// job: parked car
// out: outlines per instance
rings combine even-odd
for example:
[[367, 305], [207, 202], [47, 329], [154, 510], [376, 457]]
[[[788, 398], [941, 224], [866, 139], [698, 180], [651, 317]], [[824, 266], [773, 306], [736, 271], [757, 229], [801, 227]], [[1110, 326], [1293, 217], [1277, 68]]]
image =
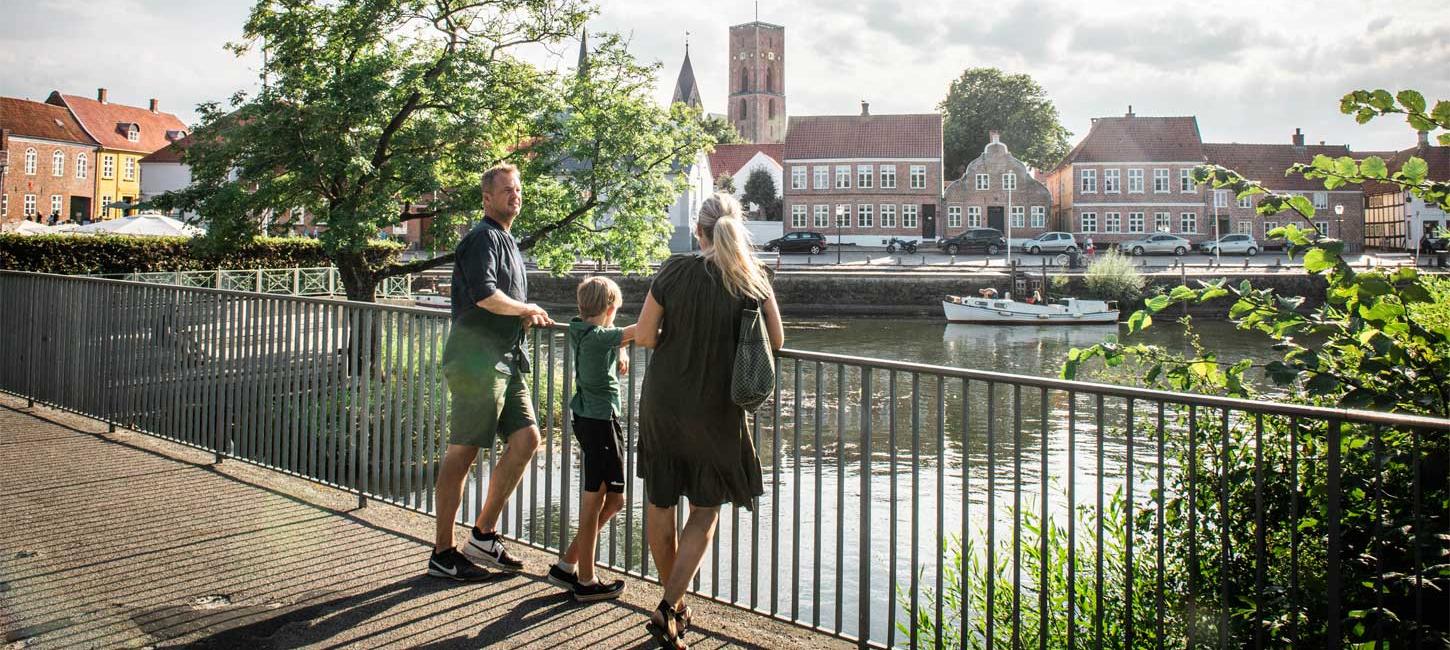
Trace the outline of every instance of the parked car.
[[1021, 245], [1021, 250], [1031, 254], [1054, 253], [1071, 253], [1079, 250], [1079, 246], [1072, 233], [1064, 232], [1046, 232], [1035, 238], [1024, 241]]
[[1184, 238], [1169, 234], [1157, 233], [1138, 239], [1126, 241], [1119, 244], [1119, 249], [1135, 256], [1141, 256], [1147, 254], [1172, 254], [1181, 256], [1187, 253], [1192, 247], [1191, 242]]
[[1224, 236], [1217, 240], [1204, 241], [1200, 246], [1201, 250], [1206, 254], [1241, 254], [1251, 257], [1257, 255], [1260, 249], [1258, 244], [1250, 234], [1232, 234]]
[[778, 252], [808, 252], [813, 255], [821, 253], [828, 248], [826, 237], [819, 232], [803, 231], [789, 233], [781, 237], [766, 242], [763, 247], [765, 251]]
[[950, 255], [956, 255], [960, 252], [981, 251], [994, 256], [1006, 247], [1006, 242], [1001, 232], [993, 228], [973, 228], [956, 235], [938, 241], [938, 248], [943, 252]]

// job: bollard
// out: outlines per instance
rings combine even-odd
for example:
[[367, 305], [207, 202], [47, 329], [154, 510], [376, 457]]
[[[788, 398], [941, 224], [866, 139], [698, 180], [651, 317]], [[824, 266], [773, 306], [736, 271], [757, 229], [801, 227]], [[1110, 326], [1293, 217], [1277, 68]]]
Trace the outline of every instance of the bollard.
[[949, 259], [949, 265], [955, 265], [955, 261], [956, 256], [952, 255]]

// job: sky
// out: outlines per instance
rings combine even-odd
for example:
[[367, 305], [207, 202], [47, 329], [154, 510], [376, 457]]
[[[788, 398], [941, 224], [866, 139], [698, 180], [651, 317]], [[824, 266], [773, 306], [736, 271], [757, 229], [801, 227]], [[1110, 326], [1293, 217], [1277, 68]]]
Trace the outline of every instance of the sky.
[[[1414, 135], [1402, 121], [1383, 119], [1362, 126], [1338, 112], [1338, 98], [1358, 88], [1417, 88], [1431, 100], [1450, 99], [1450, 17], [1441, 0], [1396, 0], [1380, 3], [1323, 0], [1221, 1], [1216, 3], [1146, 2], [1139, 0], [1004, 0], [976, 3], [941, 0], [768, 0], [758, 3], [759, 19], [786, 27], [785, 103], [789, 115], [856, 114], [865, 99], [874, 114], [934, 112], [952, 80], [968, 67], [991, 67], [1031, 75], [1044, 87], [1075, 142], [1088, 132], [1092, 117], [1122, 115], [1130, 104], [1137, 115], [1196, 115], [1205, 141], [1288, 143], [1295, 128], [1302, 128], [1309, 143], [1349, 144], [1356, 151], [1394, 150], [1413, 145]], [[257, 87], [258, 58], [236, 58], [223, 45], [238, 38], [252, 0], [0, 0], [0, 95], [42, 100], [54, 89], [90, 97], [106, 86], [113, 101], [144, 107], [151, 97], [189, 124], [196, 119], [195, 105]], [[706, 111], [725, 112], [728, 26], [754, 20], [757, 4], [748, 0], [603, 0], [588, 29], [623, 34], [638, 59], [659, 64], [657, 98], [669, 101], [687, 39]], [[539, 65], [564, 69], [575, 65], [577, 41], [523, 53]]]

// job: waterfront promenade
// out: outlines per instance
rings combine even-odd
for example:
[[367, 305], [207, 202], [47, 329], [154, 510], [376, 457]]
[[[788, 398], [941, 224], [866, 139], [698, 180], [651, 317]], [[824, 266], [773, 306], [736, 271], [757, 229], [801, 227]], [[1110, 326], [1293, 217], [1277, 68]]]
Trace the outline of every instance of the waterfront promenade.
[[[539, 577], [553, 556], [515, 545], [530, 567], [528, 573], [480, 585], [462, 585], [423, 576], [431, 518], [377, 502], [358, 509], [356, 496], [239, 462], [212, 463], [214, 455], [125, 430], [108, 433], [106, 424], [42, 407], [26, 408], [25, 400], [0, 394], [0, 550], [0, 627], [6, 648], [133, 647], [300, 648], [373, 647], [652, 648], [642, 624], [659, 596], [658, 585], [631, 578], [624, 600], [581, 606]], [[692, 597], [697, 623], [690, 647], [833, 648], [852, 644], [742, 610]]]

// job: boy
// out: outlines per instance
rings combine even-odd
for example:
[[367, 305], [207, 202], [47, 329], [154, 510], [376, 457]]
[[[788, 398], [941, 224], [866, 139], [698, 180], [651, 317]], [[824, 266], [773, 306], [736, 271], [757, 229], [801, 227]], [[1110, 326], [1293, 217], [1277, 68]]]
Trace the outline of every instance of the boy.
[[575, 291], [580, 315], [569, 323], [568, 342], [574, 354], [576, 390], [570, 401], [573, 418], [573, 429], [582, 455], [584, 481], [576, 536], [557, 564], [550, 569], [548, 579], [551, 583], [572, 591], [577, 602], [589, 602], [617, 598], [624, 592], [624, 583], [620, 580], [604, 583], [595, 580], [594, 559], [598, 535], [607, 521], [623, 507], [624, 473], [624, 443], [618, 418], [621, 411], [618, 373], [627, 372], [627, 359], [619, 356], [620, 348], [633, 340], [635, 327], [614, 328], [615, 315], [622, 304], [622, 294], [616, 283], [604, 277], [589, 277]]

